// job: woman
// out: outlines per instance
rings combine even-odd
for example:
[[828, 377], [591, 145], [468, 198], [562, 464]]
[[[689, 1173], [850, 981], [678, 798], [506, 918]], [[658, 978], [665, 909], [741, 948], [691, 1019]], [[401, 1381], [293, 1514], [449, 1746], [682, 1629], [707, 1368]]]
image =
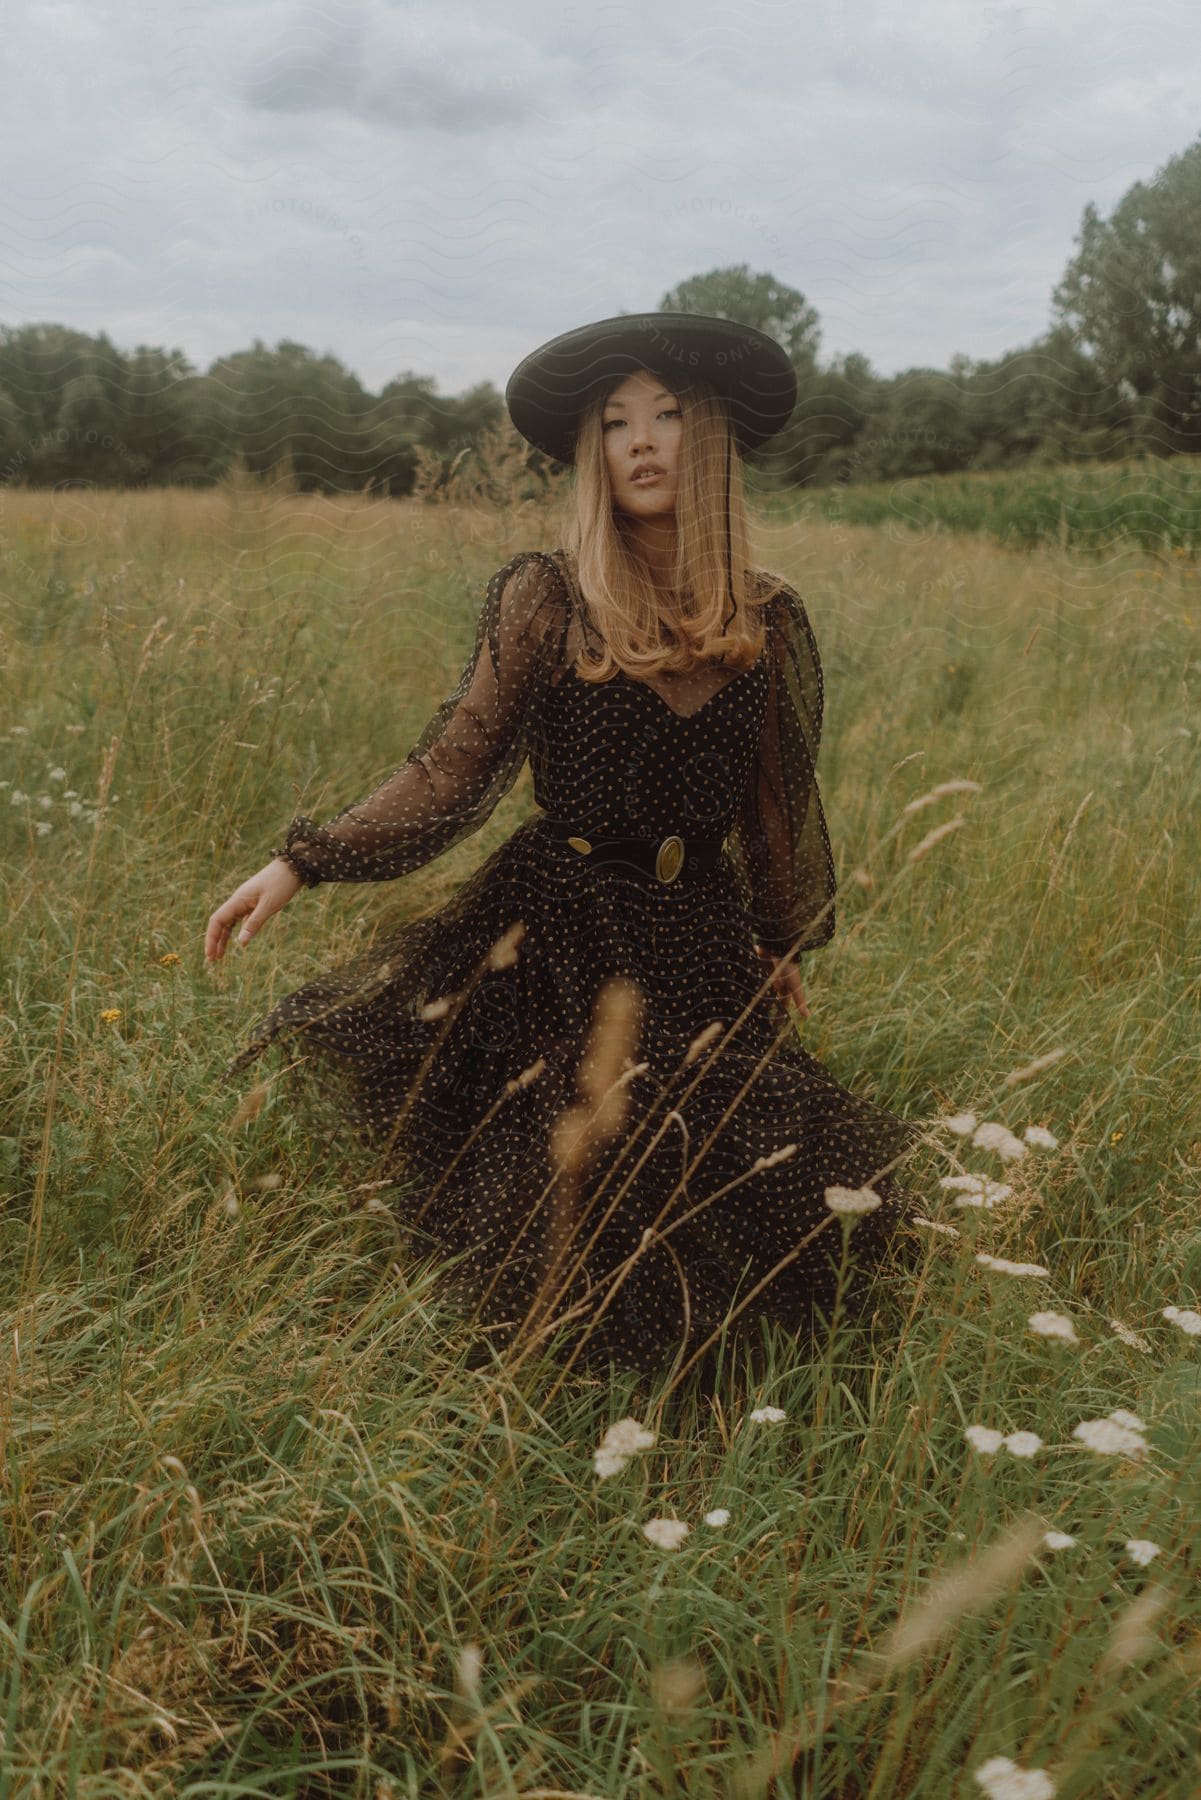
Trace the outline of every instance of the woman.
[[910, 1202], [892, 1173], [920, 1129], [844, 1088], [798, 1043], [790, 1013], [808, 1014], [795, 958], [833, 935], [834, 868], [815, 772], [824, 700], [819, 655], [803, 602], [790, 585], [752, 567], [738, 456], [778, 432], [795, 406], [795, 374], [772, 339], [724, 319], [654, 313], [604, 320], [554, 339], [520, 363], [505, 391], [511, 419], [528, 442], [575, 470], [573, 514], [557, 552], [520, 552], [490, 578], [469, 662], [399, 770], [323, 826], [298, 814], [274, 858], [211, 915], [205, 954], [219, 959], [239, 918], [244, 944], [305, 885], [394, 878], [417, 869], [482, 825], [529, 757], [538, 810], [433, 915], [408, 921], [275, 1007], [229, 1069], [239, 1071], [282, 1035], [295, 1035], [301, 1062], [399, 1176], [417, 1178], [391, 1205], [457, 1261], [457, 1291], [500, 1333], [567, 1322], [578, 1356], [654, 1371], [672, 1358], [681, 1372], [728, 1331], [765, 1315], [797, 1329], [864, 1299], [872, 1270], [917, 1234], [897, 1231]]

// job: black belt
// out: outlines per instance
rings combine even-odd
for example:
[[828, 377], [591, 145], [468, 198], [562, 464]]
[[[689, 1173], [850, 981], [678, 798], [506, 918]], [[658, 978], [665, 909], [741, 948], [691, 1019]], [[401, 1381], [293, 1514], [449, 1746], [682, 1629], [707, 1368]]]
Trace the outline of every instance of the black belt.
[[594, 864], [656, 879], [661, 883], [673, 882], [684, 870], [694, 873], [710, 870], [717, 866], [726, 841], [724, 837], [683, 837], [673, 833], [657, 840], [642, 837], [590, 838], [569, 823], [544, 815], [543, 822], [554, 837], [570, 845], [581, 858], [586, 857]]

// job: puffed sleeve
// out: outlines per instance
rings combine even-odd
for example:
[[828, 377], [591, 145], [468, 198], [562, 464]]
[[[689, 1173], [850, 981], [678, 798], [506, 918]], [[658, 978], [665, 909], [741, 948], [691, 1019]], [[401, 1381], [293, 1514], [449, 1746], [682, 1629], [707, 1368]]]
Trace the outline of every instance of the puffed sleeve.
[[391, 880], [419, 868], [478, 829], [515, 782], [528, 753], [530, 734], [542, 700], [562, 612], [562, 587], [554, 562], [539, 552], [522, 552], [491, 576], [476, 627], [474, 647], [452, 692], [440, 703], [402, 765], [387, 776], [363, 801], [347, 807], [322, 826], [303, 814], [292, 818], [282, 847], [271, 853], [286, 860], [308, 887], [331, 881]]
[[820, 947], [834, 935], [836, 879], [829, 837], [815, 774], [822, 725], [824, 694], [819, 652], [803, 601], [786, 583], [768, 605], [769, 684], [766, 711], [756, 755], [729, 840], [730, 853], [757, 941], [780, 959]]

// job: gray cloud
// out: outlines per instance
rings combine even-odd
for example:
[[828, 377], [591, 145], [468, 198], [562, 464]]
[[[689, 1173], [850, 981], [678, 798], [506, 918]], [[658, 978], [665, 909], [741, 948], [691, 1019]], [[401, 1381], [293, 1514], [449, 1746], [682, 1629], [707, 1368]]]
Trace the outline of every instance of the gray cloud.
[[242, 91], [250, 108], [295, 113], [342, 111], [358, 122], [375, 122], [400, 129], [467, 135], [488, 134], [501, 125], [520, 120], [528, 111], [528, 96], [522, 96], [514, 70], [520, 63], [520, 47], [500, 33], [484, 44], [463, 33], [457, 44], [447, 28], [436, 38], [433, 25], [417, 18], [410, 9], [368, 20], [365, 8], [346, 18], [306, 9], [302, 24], [295, 21], [281, 44], [265, 55], [247, 76]]
[[55, 319], [117, 340], [178, 346], [200, 365], [253, 339], [292, 337], [342, 357], [370, 387], [409, 367], [434, 375], [445, 392], [488, 378], [501, 387], [516, 360], [543, 337], [590, 318], [652, 305], [681, 278], [739, 261], [800, 289], [821, 315], [823, 356], [860, 350], [882, 371], [997, 355], [1042, 333], [1087, 200], [1104, 210], [1194, 139], [1200, 58], [1189, 0], [1154, 0], [1134, 14], [1114, 0], [1056, 0], [1033, 6], [929, 0], [836, 0], [802, 11], [773, 0], [657, 0], [655, 7], [518, 0], [501, 17], [475, 0], [450, 8], [423, 0], [265, 0], [248, 10], [229, 0], [177, 0], [158, 10], [37, 2], [8, 17], [0, 90], [10, 149], [1, 206], [0, 321]]

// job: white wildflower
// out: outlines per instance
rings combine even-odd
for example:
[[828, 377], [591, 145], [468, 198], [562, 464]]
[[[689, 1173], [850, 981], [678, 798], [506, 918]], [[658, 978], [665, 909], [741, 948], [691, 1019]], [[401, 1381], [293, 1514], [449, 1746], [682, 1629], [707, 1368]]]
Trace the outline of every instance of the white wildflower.
[[1038, 1311], [1029, 1316], [1028, 1324], [1031, 1331], [1038, 1335], [1061, 1339], [1066, 1342], [1079, 1343], [1073, 1322], [1069, 1316], [1051, 1311]]
[[824, 1188], [825, 1203], [831, 1211], [844, 1215], [858, 1215], [873, 1211], [882, 1204], [881, 1197], [869, 1187], [854, 1189], [835, 1185]]
[[68, 810], [70, 817], [78, 817], [84, 810], [82, 803], [77, 799], [73, 799], [69, 805]]
[[25, 736], [29, 735], [29, 728], [25, 726], [13, 725], [10, 729], [10, 736]]
[[777, 1423], [783, 1421], [786, 1417], [786, 1412], [781, 1408], [771, 1405], [767, 1405], [755, 1409], [749, 1413], [749, 1419], [753, 1422], [762, 1422]]
[[975, 1113], [968, 1111], [958, 1113], [942, 1118], [939, 1122], [947, 1129], [958, 1136], [965, 1136], [975, 1130], [978, 1122]]
[[688, 1533], [690, 1528], [686, 1522], [667, 1518], [653, 1518], [643, 1523], [642, 1530], [650, 1542], [663, 1549], [676, 1549]]
[[640, 1450], [652, 1447], [655, 1442], [655, 1433], [632, 1417], [624, 1417], [608, 1428], [602, 1441], [604, 1447], [628, 1455]]
[[1146, 1454], [1148, 1447], [1144, 1438], [1137, 1432], [1127, 1428], [1112, 1418], [1080, 1422], [1073, 1430], [1073, 1436], [1095, 1452], [1103, 1455], [1124, 1454], [1135, 1456]]
[[22, 791], [18, 789], [13, 789], [10, 798], [10, 805], [14, 806], [28, 803], [28, 796]]
[[37, 835], [42, 836], [49, 834], [53, 828], [50, 822], [46, 821], [38, 821], [35, 828]]
[[982, 1200], [984, 1205], [991, 1208], [1011, 1195], [1013, 1190], [1011, 1185], [988, 1180], [982, 1194]]
[[1150, 1540], [1136, 1540], [1127, 1540], [1124, 1547], [1129, 1553], [1133, 1561], [1140, 1566], [1147, 1566], [1161, 1551], [1161, 1546]]
[[594, 1451], [593, 1464], [595, 1474], [602, 1479], [619, 1473], [627, 1466], [628, 1458], [616, 1451], [599, 1448]]
[[55, 767], [48, 770], [48, 779], [58, 782], [66, 781], [66, 772], [64, 768], [60, 767]]
[[995, 1429], [980, 1425], [966, 1427], [964, 1434], [969, 1443], [982, 1454], [991, 1455], [1004, 1446], [1011, 1454], [1023, 1458], [1033, 1457], [1042, 1446], [1042, 1439], [1030, 1431], [1017, 1431], [1006, 1435]]
[[1043, 1535], [1042, 1542], [1049, 1548], [1054, 1550], [1068, 1548], [1074, 1546], [1077, 1541], [1075, 1537], [1057, 1530], [1048, 1530]]
[[654, 1444], [656, 1434], [631, 1416], [616, 1422], [608, 1428], [593, 1458], [594, 1472], [602, 1479], [622, 1471], [633, 1454]]
[[1042, 1265], [1014, 1261], [1001, 1257], [994, 1256], [988, 1253], [981, 1252], [976, 1254], [975, 1260], [982, 1266], [994, 1271], [1016, 1276], [1026, 1276], [1043, 1278], [1049, 1276], [1049, 1270]]
[[1025, 1770], [1005, 1756], [993, 1756], [974, 1771], [975, 1781], [992, 1800], [1054, 1800], [1055, 1788], [1053, 1781], [1043, 1770]]
[[723, 1508], [716, 1508], [704, 1514], [704, 1523], [713, 1527], [723, 1526], [729, 1522], [730, 1514], [728, 1510]]
[[940, 1186], [955, 1192], [955, 1204], [965, 1207], [979, 1207], [990, 1209], [1011, 1195], [1012, 1187], [975, 1174], [966, 1174], [940, 1178]]
[[1146, 1430], [1145, 1422], [1135, 1414], [1125, 1409], [1114, 1409], [1107, 1417], [1116, 1423], [1133, 1431], [1142, 1432]]
[[993, 1150], [1005, 1161], [1021, 1159], [1026, 1153], [1026, 1145], [1003, 1124], [996, 1122], [987, 1122], [978, 1125], [970, 1141], [979, 1147]]
[[48, 794], [42, 794], [37, 797], [37, 804], [44, 810], [51, 808], [53, 804], [53, 797]]
[[1176, 1324], [1189, 1336], [1201, 1336], [1201, 1313], [1192, 1309], [1182, 1309], [1172, 1303], [1162, 1308], [1162, 1317]]
[[1117, 1319], [1109, 1319], [1109, 1324], [1122, 1341], [1135, 1348], [1145, 1352], [1149, 1352], [1150, 1346], [1147, 1339]]
[[981, 1454], [991, 1454], [996, 1452], [1004, 1442], [1004, 1434], [995, 1429], [980, 1425], [971, 1425], [965, 1429], [964, 1435], [968, 1442]]
[[1051, 1132], [1044, 1127], [1032, 1124], [1027, 1126], [1023, 1134], [1025, 1141], [1032, 1146], [1041, 1148], [1054, 1149], [1058, 1147], [1058, 1140]]

